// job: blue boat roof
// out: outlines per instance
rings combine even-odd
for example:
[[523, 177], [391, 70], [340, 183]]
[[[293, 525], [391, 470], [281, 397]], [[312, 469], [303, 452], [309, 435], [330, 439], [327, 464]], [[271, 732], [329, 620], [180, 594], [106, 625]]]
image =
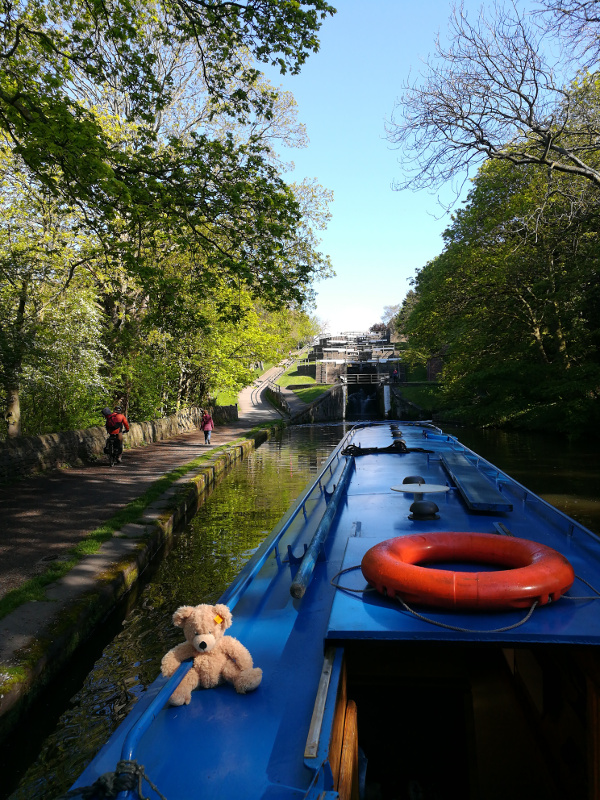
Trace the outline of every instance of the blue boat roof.
[[[600, 588], [600, 549], [597, 537], [432, 425], [401, 422], [359, 425], [335, 451], [321, 475], [275, 529], [220, 600], [232, 608], [234, 621], [229, 632], [249, 648], [255, 664], [263, 669], [263, 681], [254, 693], [239, 696], [230, 685], [193, 692], [190, 706], [169, 707], [166, 700], [184, 672], [168, 682], [159, 677], [75, 785], [88, 786], [124, 758], [140, 762], [161, 793], [170, 800], [200, 796], [205, 800], [319, 797], [327, 787], [323, 768], [327, 755], [324, 736], [312, 760], [304, 755], [323, 666], [324, 653], [330, 645], [341, 650], [351, 642], [411, 641], [575, 645], [600, 643], [600, 617], [596, 600], [564, 598], [534, 611], [528, 619], [523, 610], [482, 613], [417, 609], [419, 617], [405, 610], [398, 602], [368, 590], [359, 568], [364, 553], [377, 542], [417, 532], [452, 531], [509, 535], [529, 539], [560, 551], [571, 563], [578, 578]], [[425, 496], [439, 507], [434, 520], [415, 519], [411, 511], [415, 493], [398, 491], [405, 478], [417, 476], [438, 490]], [[326, 519], [330, 519], [303, 597], [291, 596], [290, 586], [304, 568], [299, 566], [306, 545], [322, 536]], [[578, 579], [567, 595], [584, 598], [595, 593]], [[160, 796], [144, 784], [149, 798]], [[333, 670], [332, 686], [340, 675]]]

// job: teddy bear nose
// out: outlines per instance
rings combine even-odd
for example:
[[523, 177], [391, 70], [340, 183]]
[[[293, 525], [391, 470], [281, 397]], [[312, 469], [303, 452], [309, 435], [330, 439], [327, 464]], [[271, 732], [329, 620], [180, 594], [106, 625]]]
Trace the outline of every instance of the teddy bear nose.
[[198, 643], [198, 648], [202, 650], [206, 649], [207, 645], [208, 644], [204, 641], [202, 641]]

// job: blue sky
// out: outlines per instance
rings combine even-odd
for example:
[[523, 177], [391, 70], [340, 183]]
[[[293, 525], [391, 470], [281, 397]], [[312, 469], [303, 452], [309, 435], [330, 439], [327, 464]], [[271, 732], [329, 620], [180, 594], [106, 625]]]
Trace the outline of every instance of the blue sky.
[[[334, 192], [331, 223], [322, 236], [322, 250], [330, 255], [337, 277], [317, 284], [317, 317], [329, 323], [330, 331], [363, 330], [380, 321], [384, 306], [400, 303], [410, 287], [408, 280], [415, 275], [415, 270], [442, 251], [441, 234], [450, 221], [437, 202], [437, 195], [426, 192], [392, 191], [392, 183], [403, 175], [398, 153], [385, 139], [385, 121], [390, 118], [403, 81], [421, 66], [420, 60], [433, 51], [436, 32], [445, 33], [452, 4], [446, 0], [370, 0], [332, 0], [339, 12], [322, 26], [320, 51], [310, 57], [298, 76], [270, 76], [273, 82], [292, 92], [297, 102], [299, 119], [306, 125], [310, 144], [306, 149], [284, 151], [284, 157], [294, 161], [296, 169], [285, 177], [291, 180], [316, 177], [320, 183]], [[467, 7], [477, 9], [480, 3], [466, 2]], [[444, 199], [450, 199], [450, 190], [444, 190]]]

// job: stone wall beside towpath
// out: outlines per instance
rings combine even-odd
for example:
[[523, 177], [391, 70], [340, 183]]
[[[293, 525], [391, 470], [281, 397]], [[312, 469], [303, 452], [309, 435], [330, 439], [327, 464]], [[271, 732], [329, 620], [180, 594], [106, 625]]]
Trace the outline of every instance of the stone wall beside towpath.
[[[106, 432], [104, 426], [97, 426], [86, 429], [10, 439], [0, 443], [0, 483], [31, 475], [51, 469], [90, 462], [104, 456], [103, 450], [106, 442]], [[197, 430], [200, 426], [201, 408], [187, 408], [165, 418], [138, 423], [131, 423], [129, 432], [125, 437], [125, 448], [132, 448], [167, 439], [187, 431]], [[212, 412], [215, 423], [221, 425], [237, 421], [238, 417], [237, 405], [216, 407]]]

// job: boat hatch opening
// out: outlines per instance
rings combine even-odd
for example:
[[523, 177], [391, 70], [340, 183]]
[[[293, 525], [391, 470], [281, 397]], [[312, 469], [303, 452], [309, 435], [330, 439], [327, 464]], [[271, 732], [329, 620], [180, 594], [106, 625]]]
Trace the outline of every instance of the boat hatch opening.
[[343, 649], [330, 647], [326, 650], [304, 754], [305, 763], [310, 769], [320, 770], [323, 765], [327, 764], [326, 787], [339, 794], [339, 800], [360, 800], [364, 795], [364, 770], [360, 768], [364, 760], [359, 750], [358, 737], [358, 716], [356, 703], [347, 695], [347, 679]]
[[326, 760], [331, 774], [329, 790], [339, 791], [341, 798], [411, 799], [416, 797], [473, 800], [530, 800], [538, 797], [550, 800], [587, 800], [598, 797], [598, 787], [586, 763], [597, 758], [600, 736], [588, 712], [598, 704], [598, 694], [570, 648], [505, 648], [480, 644], [381, 642], [350, 642], [344, 647], [328, 648], [313, 717], [319, 718], [308, 737], [304, 763], [316, 769]]

